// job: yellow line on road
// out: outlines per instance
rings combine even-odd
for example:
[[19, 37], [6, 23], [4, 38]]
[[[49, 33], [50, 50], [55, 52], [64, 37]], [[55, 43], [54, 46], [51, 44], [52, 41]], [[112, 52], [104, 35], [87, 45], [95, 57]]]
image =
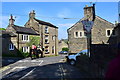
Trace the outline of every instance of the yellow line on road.
[[0, 72], [2, 72], [10, 68], [9, 66], [5, 66], [5, 67], [0, 68]]
[[58, 62], [66, 62], [66, 61], [65, 57], [64, 59], [62, 59]]

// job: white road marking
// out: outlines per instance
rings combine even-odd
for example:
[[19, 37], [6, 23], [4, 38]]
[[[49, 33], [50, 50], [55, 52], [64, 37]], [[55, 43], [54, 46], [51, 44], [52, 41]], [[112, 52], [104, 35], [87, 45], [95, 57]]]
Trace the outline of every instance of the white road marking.
[[36, 68], [33, 69], [25, 75], [19, 79], [17, 80], [21, 80], [33, 72]]
[[[25, 75], [19, 79], [17, 80], [22, 80], [23, 79], [34, 71], [36, 68], [33, 68], [32, 70]], [[39, 65], [41, 65], [43, 61], [42, 59]]]
[[[15, 67], [12, 69], [7, 73], [5, 73], [9, 75], [5, 76], [6, 77], [4, 78], [9, 77], [17, 73], [22, 70], [25, 70], [27, 68], [25, 67]], [[19, 68], [21, 69], [15, 72], [11, 73], [11, 72], [16, 69]], [[12, 74], [9, 74], [10, 73]]]
[[14, 71], [15, 69], [20, 68], [20, 70], [24, 70], [26, 67], [27, 66], [24, 66], [20, 67], [15, 67], [5, 74], [9, 74], [9, 73]]
[[21, 61], [17, 61], [20, 62], [41, 62], [43, 60], [19, 60]]
[[44, 60], [42, 60], [39, 65], [41, 65], [43, 61]]

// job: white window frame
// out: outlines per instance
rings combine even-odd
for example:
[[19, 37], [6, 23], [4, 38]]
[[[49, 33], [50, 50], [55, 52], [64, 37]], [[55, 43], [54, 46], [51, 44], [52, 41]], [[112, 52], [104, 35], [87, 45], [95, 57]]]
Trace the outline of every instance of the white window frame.
[[[45, 35], [45, 39], [49, 39], [49, 36], [47, 35]], [[47, 36], [47, 37], [46, 38], [46, 36]]]
[[45, 44], [48, 44], [49, 43], [49, 39], [44, 39], [48, 41], [46, 42], [45, 40]]
[[[29, 41], [29, 35], [23, 34], [22, 37], [22, 41], [30, 42]], [[27, 35], [28, 39], [25, 38]]]
[[[83, 31], [79, 31], [79, 37], [81, 38], [86, 37], [85, 34], [85, 32]], [[81, 37], [80, 35], [81, 32]]]
[[14, 50], [14, 46], [11, 42], [9, 45], [9, 50]]
[[[49, 54], [49, 46], [48, 47], [46, 50], [45, 48], [45, 53], [47, 53]], [[46, 51], [47, 50], [48, 50], [47, 52]]]
[[[29, 47], [27, 46], [22, 47], [22, 52], [24, 52], [26, 53], [29, 52]], [[27, 48], [27, 49], [26, 48]], [[25, 50], [26, 49], [26, 50]]]
[[55, 36], [52, 36], [52, 40], [54, 41], [55, 40]]
[[45, 44], [49, 43], [49, 38], [49, 36], [44, 38], [46, 39], [44, 40], [48, 40], [46, 43], [45, 41]]
[[[79, 32], [77, 31], [76, 30], [74, 33], [74, 37], [77, 38], [79, 37]], [[77, 32], [78, 36], [77, 37], [76, 33]]]
[[[86, 37], [85, 34], [85, 32], [84, 31], [75, 31], [74, 33], [74, 37], [77, 38], [82, 38]], [[76, 36], [76, 32], [78, 33], [78, 36]], [[81, 37], [80, 35], [81, 32]]]
[[[113, 30], [115, 29], [106, 29], [106, 36], [108, 37], [112, 37], [117, 36], [117, 32], [115, 30], [115, 35], [113, 35]], [[107, 34], [107, 31], [110, 30], [110, 35]]]

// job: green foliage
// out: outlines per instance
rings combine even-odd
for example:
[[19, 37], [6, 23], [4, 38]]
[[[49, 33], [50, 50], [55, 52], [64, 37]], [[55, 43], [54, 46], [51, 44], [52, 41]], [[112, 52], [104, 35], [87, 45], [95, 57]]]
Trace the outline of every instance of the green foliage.
[[0, 30], [7, 30], [4, 28], [0, 28]]
[[69, 49], [67, 48], [62, 48], [62, 51], [69, 51]]
[[38, 36], [30, 35], [30, 42], [26, 44], [30, 47], [34, 44], [37, 46], [40, 44], [40, 36]]
[[27, 53], [22, 52], [22, 47], [19, 51], [18, 56], [24, 57], [25, 58], [29, 56], [29, 55], [28, 51]]

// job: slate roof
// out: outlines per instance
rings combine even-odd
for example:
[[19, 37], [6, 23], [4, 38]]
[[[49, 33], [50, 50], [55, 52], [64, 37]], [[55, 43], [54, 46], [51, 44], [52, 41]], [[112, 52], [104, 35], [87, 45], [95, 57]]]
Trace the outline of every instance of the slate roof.
[[[95, 20], [98, 19], [108, 23], [114, 26], [114, 24], [104, 19], [99, 16], [95, 16]], [[68, 29], [66, 30], [68, 31], [76, 25], [77, 23], [81, 23], [81, 21], [87, 19], [84, 17], [81, 19], [71, 27]]]
[[47, 25], [51, 27], [57, 28], [59, 28], [54, 25], [48, 22], [42, 21], [35, 18], [34, 19], [38, 22], [40, 23], [38, 24]]
[[2, 37], [16, 37], [16, 34], [12, 32], [8, 32], [8, 31], [3, 30], [1, 31], [2, 33]]
[[16, 33], [27, 34], [35, 35], [39, 35], [39, 34], [35, 32], [35, 31], [30, 28], [23, 27], [15, 25], [13, 26], [11, 26], [15, 29]]

